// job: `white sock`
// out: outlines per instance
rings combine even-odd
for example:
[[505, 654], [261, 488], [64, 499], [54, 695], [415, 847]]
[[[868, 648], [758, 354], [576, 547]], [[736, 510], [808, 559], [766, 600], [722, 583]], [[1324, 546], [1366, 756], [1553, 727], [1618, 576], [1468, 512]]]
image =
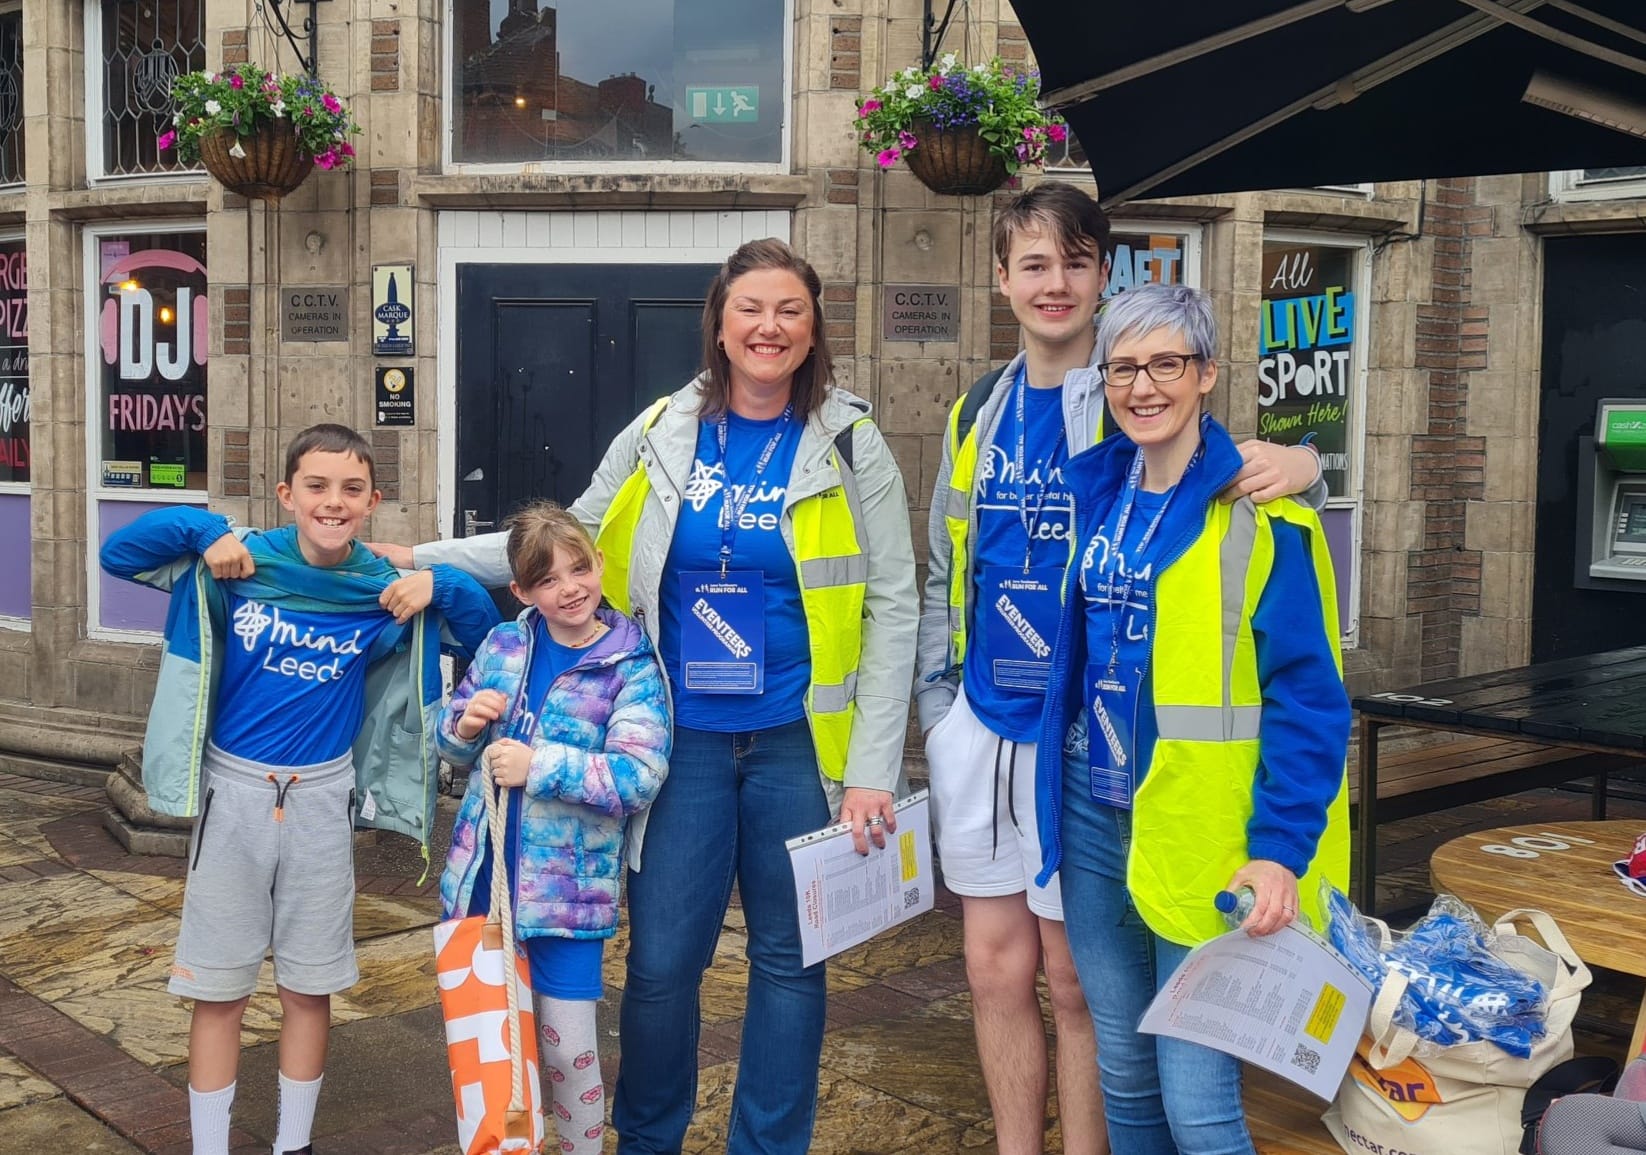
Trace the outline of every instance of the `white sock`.
[[602, 1151], [605, 1114], [605, 1099], [597, 1048], [595, 1000], [561, 1000], [534, 994], [534, 1007], [539, 1029], [539, 1056], [545, 1100], [552, 1103], [549, 1114], [559, 1138], [559, 1150], [565, 1155], [597, 1155]]
[[296, 1152], [309, 1145], [313, 1120], [320, 1091], [323, 1075], [307, 1082], [296, 1081], [281, 1073], [279, 1077], [279, 1119], [277, 1136], [273, 1149], [274, 1155], [284, 1155], [288, 1152]]
[[211, 1092], [200, 1092], [189, 1086], [190, 1116], [193, 1155], [228, 1155], [231, 1110], [237, 1083], [231, 1083], [227, 1087]]

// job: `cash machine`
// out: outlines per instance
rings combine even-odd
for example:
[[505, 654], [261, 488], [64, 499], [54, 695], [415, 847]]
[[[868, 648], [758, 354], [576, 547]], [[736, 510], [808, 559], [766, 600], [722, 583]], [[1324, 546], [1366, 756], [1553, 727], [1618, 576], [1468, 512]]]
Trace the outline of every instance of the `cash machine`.
[[1580, 439], [1575, 583], [1579, 588], [1646, 591], [1646, 398], [1613, 398], [1598, 402], [1594, 436]]

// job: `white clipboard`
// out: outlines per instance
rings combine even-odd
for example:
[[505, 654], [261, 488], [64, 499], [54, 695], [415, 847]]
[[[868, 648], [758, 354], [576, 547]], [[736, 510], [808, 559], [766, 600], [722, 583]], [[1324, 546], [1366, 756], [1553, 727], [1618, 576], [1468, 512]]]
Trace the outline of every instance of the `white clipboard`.
[[860, 856], [853, 847], [850, 824], [837, 824], [786, 841], [793, 871], [804, 965], [811, 966], [933, 908], [935, 885], [930, 838], [929, 793], [923, 789], [895, 804], [897, 831], [887, 836], [887, 845]]

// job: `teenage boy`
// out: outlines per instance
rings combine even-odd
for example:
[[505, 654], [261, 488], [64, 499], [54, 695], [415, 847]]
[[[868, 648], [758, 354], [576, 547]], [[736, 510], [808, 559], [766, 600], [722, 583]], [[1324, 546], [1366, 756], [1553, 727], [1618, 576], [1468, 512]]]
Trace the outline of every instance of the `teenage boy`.
[[401, 575], [354, 540], [378, 501], [371, 448], [356, 431], [329, 423], [305, 430], [290, 443], [277, 496], [296, 524], [269, 532], [234, 530], [222, 515], [186, 506], [153, 511], [110, 537], [100, 553], [106, 572], [171, 592], [160, 672], [145, 739], [143, 773], [150, 804], [161, 813], [196, 817], [170, 993], [194, 1000], [189, 1047], [190, 1113], [194, 1155], [226, 1155], [237, 1074], [241, 1019], [266, 953], [272, 951], [281, 1010], [278, 1131], [273, 1155], [312, 1155], [310, 1133], [327, 1050], [331, 995], [355, 984], [352, 842], [355, 821], [417, 837], [427, 857], [437, 781], [434, 741], [442, 694], [439, 639], [442, 620], [455, 637], [454, 651], [472, 653], [499, 617], [490, 596], [467, 576], [443, 566], [428, 576], [421, 604], [401, 622], [378, 606], [379, 594]]
[[[1001, 370], [985, 375], [952, 409], [931, 507], [929, 568], [919, 633], [918, 710], [926, 738], [936, 840], [947, 886], [962, 896], [965, 955], [980, 1059], [994, 1116], [1000, 1155], [1037, 1155], [1041, 1151], [1049, 1072], [1035, 975], [1045, 966], [1057, 1038], [1058, 1099], [1064, 1151], [1074, 1155], [1107, 1152], [1093, 1028], [1069, 952], [1056, 878], [1045, 889], [1034, 884], [1040, 861], [1034, 803], [1035, 743], [1071, 542], [1072, 506], [1060, 472], [1068, 458], [1098, 441], [1104, 432], [1104, 387], [1094, 357], [1094, 319], [1106, 289], [1110, 254], [1110, 225], [1095, 200], [1070, 185], [1048, 182], [1017, 196], [996, 218], [993, 235], [999, 285], [1020, 325], [1025, 349]], [[1325, 498], [1314, 451], [1249, 441], [1240, 447], [1247, 463], [1228, 497], [1247, 494], [1260, 501], [1309, 489], [1317, 507]]]

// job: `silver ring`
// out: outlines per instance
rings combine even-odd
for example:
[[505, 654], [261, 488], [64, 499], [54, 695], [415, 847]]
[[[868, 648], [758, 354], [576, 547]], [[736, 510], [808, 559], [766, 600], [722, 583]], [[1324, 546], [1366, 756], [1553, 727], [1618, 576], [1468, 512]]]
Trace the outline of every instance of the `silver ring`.
[[868, 826], [883, 826], [885, 821], [883, 817], [877, 815], [867, 819], [865, 825]]

